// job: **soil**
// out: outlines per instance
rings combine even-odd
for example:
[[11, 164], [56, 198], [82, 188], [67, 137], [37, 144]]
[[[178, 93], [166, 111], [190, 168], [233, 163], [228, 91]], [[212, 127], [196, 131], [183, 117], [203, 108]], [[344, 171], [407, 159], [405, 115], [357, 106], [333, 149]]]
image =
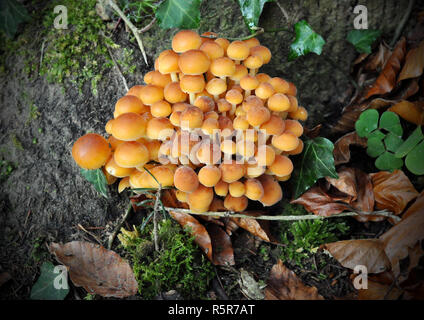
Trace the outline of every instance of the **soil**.
[[[13, 164], [13, 171], [0, 185], [0, 272], [7, 271], [13, 279], [0, 287], [0, 299], [28, 299], [32, 285], [37, 278], [40, 264], [46, 257], [44, 243], [77, 240], [95, 241], [78, 227], [78, 223], [103, 240], [107, 239], [106, 231], [112, 229], [123, 215], [128, 204], [128, 194], [118, 194], [116, 185], [109, 188], [110, 195], [108, 199], [101, 197], [81, 175], [70, 154], [71, 146], [76, 139], [87, 132], [104, 133], [104, 125], [113, 113], [114, 102], [125, 93], [120, 77], [113, 68], [104, 73], [98, 87], [98, 95], [94, 97], [88, 82], [83, 88], [82, 93], [69, 81], [63, 86], [49, 82], [36, 74], [29, 75], [23, 71], [24, 63], [19, 55], [11, 55], [6, 62], [9, 71], [0, 75], [0, 158]], [[288, 45], [293, 37], [293, 33], [281, 32], [266, 34], [260, 37], [261, 42], [270, 48], [274, 56], [271, 64], [267, 65], [262, 71], [291, 80], [298, 86], [300, 103], [310, 110], [309, 126], [324, 122], [327, 112], [338, 113], [354, 90], [348, 80], [349, 67], [356, 55], [354, 48], [344, 42], [345, 33], [352, 25], [354, 1], [335, 2], [331, 0], [321, 1], [304, 1], [287, 4], [287, 11], [298, 20], [306, 18], [328, 42], [322, 56], [311, 55], [286, 64]], [[121, 46], [133, 49], [137, 66], [135, 73], [125, 76], [129, 86], [140, 83], [144, 74], [149, 71], [157, 54], [170, 46], [170, 39], [177, 30], [161, 30], [157, 26], [142, 35], [150, 66], [144, 64], [138, 48], [121, 25], [112, 39]], [[247, 31], [235, 1], [226, 0], [218, 5], [216, 1], [205, 1], [202, 7], [202, 20], [200, 31], [219, 31], [228, 37], [246, 35]], [[244, 268], [254, 273], [258, 280], [264, 281], [276, 259], [271, 253], [267, 260], [256, 252], [255, 240], [245, 232], [239, 230], [234, 236], [237, 269]], [[370, 12], [377, 13], [370, 16], [370, 25], [390, 38], [407, 5], [406, 1], [373, 1], [366, 2]], [[328, 298], [340, 297], [350, 292], [345, 282], [331, 290], [313, 279], [313, 274], [307, 275], [293, 265], [289, 265], [307, 284], [317, 286], [321, 294]], [[277, 6], [271, 3], [265, 10], [260, 23], [267, 29], [287, 26]], [[244, 298], [234, 283], [236, 277], [233, 271], [219, 269], [218, 275], [230, 299]], [[346, 272], [333, 260], [325, 270], [317, 271], [337, 275]], [[40, 114], [36, 119], [30, 119], [30, 104], [36, 105]], [[335, 70], [324, 61], [330, 57], [340, 66], [340, 70]], [[68, 295], [70, 299], [81, 297], [84, 293], [74, 288], [75, 294]], [[39, 46], [31, 49], [36, 57], [40, 58]], [[246, 242], [246, 236], [252, 247], [237, 244]], [[41, 44], [43, 39], [35, 39], [37, 44]], [[328, 259], [318, 254], [317, 259]], [[269, 244], [271, 252], [276, 248]], [[338, 279], [346, 279], [344, 274]]]

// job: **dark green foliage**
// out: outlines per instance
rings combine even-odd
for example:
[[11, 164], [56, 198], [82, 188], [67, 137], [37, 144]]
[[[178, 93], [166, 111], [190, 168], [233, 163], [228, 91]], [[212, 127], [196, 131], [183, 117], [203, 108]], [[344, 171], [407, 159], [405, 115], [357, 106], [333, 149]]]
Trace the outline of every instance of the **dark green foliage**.
[[359, 30], [352, 30], [348, 33], [347, 38], [348, 42], [349, 42], [356, 47], [354, 48], [360, 53], [371, 53], [371, 46], [374, 42], [380, 35], [382, 33], [378, 30], [363, 29]]
[[14, 166], [13, 163], [10, 162], [5, 160], [0, 160], [0, 182], [7, 180], [7, 179], [13, 171], [14, 170]]
[[238, 2], [240, 6], [241, 12], [245, 22], [251, 32], [255, 32], [255, 28], [259, 27], [258, 26], [260, 16], [264, 7], [265, 3], [269, 2], [273, 2], [275, 0], [238, 0]]
[[211, 264], [201, 252], [191, 236], [172, 220], [168, 219], [160, 222], [158, 234], [160, 249], [159, 253], [154, 251], [152, 228], [152, 223], [147, 224], [145, 228], [140, 232], [141, 236], [134, 239], [127, 239], [128, 241], [125, 248], [130, 254], [134, 272], [139, 285], [139, 292], [144, 299], [152, 299], [161, 292], [165, 292], [173, 289], [178, 291], [185, 299], [197, 299], [204, 298], [210, 282], [214, 275], [213, 268]]
[[158, 5], [161, 1], [151, 0], [143, 0], [139, 1], [129, 0], [119, 0], [119, 6], [121, 9], [132, 22], [136, 24], [141, 23], [145, 23], [146, 17], [153, 16], [156, 11]]
[[295, 29], [296, 37], [294, 41], [290, 46], [290, 51], [288, 59], [290, 61], [294, 60], [299, 57], [307, 54], [311, 52], [315, 53], [319, 55], [321, 54], [325, 41], [319, 34], [315, 32], [312, 28], [305, 20], [301, 20], [295, 24]]
[[156, 17], [161, 28], [167, 29], [168, 28], [193, 29], [198, 28], [200, 21], [200, 7], [202, 0], [165, 0], [157, 7], [156, 12]]
[[82, 169], [80, 171], [82, 176], [94, 186], [94, 187], [103, 197], [108, 198], [108, 186], [106, 178], [102, 170], [103, 169], [89, 170], [80, 168]]
[[44, 262], [41, 267], [41, 273], [35, 284], [33, 286], [30, 295], [30, 299], [35, 300], [62, 300], [66, 297], [69, 292], [69, 285], [67, 285], [60, 283], [61, 287], [57, 289], [54, 285], [55, 280], [60, 274], [55, 272], [55, 266], [50, 262]]
[[29, 21], [30, 17], [25, 7], [20, 3], [15, 0], [2, 0], [0, 3], [0, 30], [3, 30], [8, 37], [12, 39], [15, 35], [18, 27], [21, 23]]

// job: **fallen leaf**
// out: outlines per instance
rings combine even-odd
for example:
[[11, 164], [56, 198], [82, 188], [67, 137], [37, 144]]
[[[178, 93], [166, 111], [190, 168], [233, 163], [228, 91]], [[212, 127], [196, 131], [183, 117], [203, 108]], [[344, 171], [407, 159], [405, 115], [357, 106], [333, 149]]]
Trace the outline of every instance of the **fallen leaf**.
[[50, 262], [44, 262], [41, 267], [40, 271], [40, 275], [36, 282], [31, 289], [30, 298], [32, 300], [64, 300], [69, 292], [69, 287], [67, 284], [68, 277], [66, 272], [66, 268], [62, 266], [65, 270], [57, 270], [65, 278], [61, 278], [60, 285], [58, 288], [55, 285], [55, 279], [60, 275], [56, 271], [55, 266]]
[[[272, 242], [272, 238], [269, 232], [267, 225], [267, 221], [260, 221], [256, 219], [246, 218], [232, 218], [229, 220], [231, 220], [235, 223], [240, 227], [248, 231], [254, 235], [268, 242]], [[249, 212], [245, 212], [242, 214], [246, 215], [257, 216], [261, 214], [262, 213]]]
[[383, 243], [377, 239], [360, 239], [358, 240], [346, 240], [325, 244], [324, 248], [329, 251], [334, 258], [343, 266], [353, 270], [357, 265], [365, 265], [368, 273], [379, 273], [390, 269], [391, 266], [390, 261], [385, 252]]
[[[355, 172], [356, 184], [358, 192], [356, 201], [351, 202], [351, 206], [356, 210], [362, 212], [374, 212], [375, 200], [372, 181], [368, 174], [359, 169], [355, 168]], [[361, 222], [372, 221], [381, 221], [385, 219], [385, 217], [373, 215], [360, 215], [353, 217], [357, 220]]]
[[334, 157], [335, 165], [346, 163], [350, 161], [351, 154], [350, 153], [350, 145], [356, 145], [365, 148], [367, 147], [367, 138], [362, 138], [357, 135], [356, 130], [343, 136], [336, 141], [334, 145], [333, 155]]
[[403, 291], [395, 287], [391, 287], [390, 285], [380, 283], [368, 280], [368, 289], [362, 289], [358, 290], [358, 300], [396, 300], [402, 295]]
[[313, 139], [319, 136], [322, 128], [322, 124], [319, 124], [314, 127], [310, 129], [306, 127], [304, 127], [304, 135], [310, 139]]
[[382, 95], [386, 93], [391, 92], [394, 87], [396, 83], [396, 78], [400, 69], [405, 56], [406, 48], [406, 40], [403, 36], [398, 42], [392, 54], [388, 60], [385, 67], [369, 90], [367, 90], [366, 94], [362, 99], [364, 100], [374, 95]]
[[415, 78], [411, 79], [408, 79], [402, 82], [401, 87], [396, 91], [392, 97], [393, 100], [399, 100], [399, 101], [408, 99], [408, 98], [413, 96], [418, 92], [420, 88], [419, 85], [419, 78]]
[[383, 69], [386, 64], [392, 53], [386, 44], [382, 43], [380, 43], [378, 51], [370, 56], [369, 57], [366, 61], [364, 66], [364, 70], [371, 71], [378, 71], [382, 69]]
[[389, 108], [388, 111], [391, 111], [399, 115], [401, 118], [417, 125], [424, 125], [424, 102], [420, 101], [412, 102], [405, 100], [403, 100]]
[[405, 59], [405, 62], [397, 80], [399, 82], [405, 79], [420, 77], [422, 75], [424, 66], [424, 39], [418, 47], [410, 50], [408, 52]]
[[339, 177], [338, 179], [329, 177], [324, 177], [327, 181], [341, 192], [349, 196], [347, 202], [350, 203], [358, 198], [357, 197], [356, 181], [355, 172], [355, 168], [341, 168], [337, 173]]
[[210, 223], [206, 227], [208, 233], [211, 239], [213, 256], [213, 263], [216, 265], [234, 265], [235, 263], [234, 256], [234, 252], [231, 240], [227, 233], [219, 226], [215, 224]]
[[278, 260], [277, 264], [272, 267], [268, 281], [268, 285], [265, 291], [265, 300], [325, 300], [318, 292], [317, 288], [304, 285], [302, 281], [298, 278], [294, 272], [285, 267], [282, 261]]
[[395, 170], [394, 172], [382, 171], [370, 174], [372, 180], [374, 195], [376, 203], [376, 209], [383, 210], [385, 209], [392, 212], [397, 215], [401, 213], [409, 202], [418, 196], [418, 192], [414, 187], [407, 176], [400, 170]]
[[138, 285], [133, 272], [129, 264], [116, 253], [101, 246], [92, 243], [80, 241], [74, 241], [63, 244], [53, 243], [49, 245], [49, 252], [55, 255], [57, 260], [68, 268], [70, 278], [74, 284], [79, 287], [82, 286], [88, 293], [100, 295], [106, 297], [116, 297], [121, 298], [131, 296], [136, 294], [138, 289]]
[[181, 212], [178, 212], [170, 210], [169, 213], [183, 228], [188, 228], [190, 233], [194, 238], [194, 240], [202, 249], [207, 256], [210, 261], [213, 262], [213, 258], [212, 245], [211, 239], [206, 229], [203, 225], [199, 223], [199, 221], [189, 214]]
[[409, 248], [413, 248], [418, 242], [424, 240], [424, 192], [423, 190], [415, 201], [403, 215], [401, 221], [378, 238], [383, 242], [386, 254], [391, 261], [392, 269], [395, 275], [396, 276], [400, 274], [400, 270], [399, 261], [407, 257]]

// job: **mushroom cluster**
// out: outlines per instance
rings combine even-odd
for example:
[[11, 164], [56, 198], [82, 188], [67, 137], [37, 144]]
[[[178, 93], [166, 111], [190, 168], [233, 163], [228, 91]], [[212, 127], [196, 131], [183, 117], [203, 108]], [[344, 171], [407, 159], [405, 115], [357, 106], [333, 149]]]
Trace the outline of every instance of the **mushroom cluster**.
[[244, 211], [248, 205], [248, 200], [259, 201], [265, 206], [271, 206], [281, 200], [283, 194], [279, 181], [288, 181], [294, 166], [289, 156], [302, 153], [303, 143], [300, 137], [303, 133], [301, 122], [307, 119], [307, 110], [299, 105], [296, 96], [297, 90], [294, 84], [283, 79], [258, 72], [259, 68], [270, 61], [272, 53], [255, 38], [242, 41], [230, 41], [210, 32], [200, 35], [190, 30], [182, 30], [175, 35], [172, 41], [172, 49], [163, 51], [155, 61], [155, 68], [144, 76], [145, 84], [133, 86], [126, 94], [116, 102], [113, 118], [107, 122], [105, 129], [109, 136], [107, 140], [98, 134], [87, 134], [77, 140], [72, 149], [73, 158], [80, 167], [87, 169], [102, 168], [110, 184], [121, 178], [118, 189], [120, 193], [126, 188], [157, 188], [175, 186], [177, 199], [187, 204], [192, 212], [207, 212], [215, 200], [221, 198], [226, 209], [233, 211]]

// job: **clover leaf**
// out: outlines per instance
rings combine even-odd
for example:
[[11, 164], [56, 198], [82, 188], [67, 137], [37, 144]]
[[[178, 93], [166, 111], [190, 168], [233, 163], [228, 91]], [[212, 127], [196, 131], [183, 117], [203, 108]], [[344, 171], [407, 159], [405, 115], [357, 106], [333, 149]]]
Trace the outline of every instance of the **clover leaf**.
[[386, 111], [381, 115], [379, 129], [384, 129], [399, 136], [402, 136], [403, 132], [402, 127], [400, 123], [400, 119], [398, 115], [395, 113], [390, 111]]
[[355, 124], [355, 128], [357, 133], [360, 137], [366, 137], [368, 138], [371, 133], [378, 128], [378, 126], [379, 114], [377, 110], [373, 109], [369, 109], [361, 113], [361, 114], [359, 118], [356, 122]]

